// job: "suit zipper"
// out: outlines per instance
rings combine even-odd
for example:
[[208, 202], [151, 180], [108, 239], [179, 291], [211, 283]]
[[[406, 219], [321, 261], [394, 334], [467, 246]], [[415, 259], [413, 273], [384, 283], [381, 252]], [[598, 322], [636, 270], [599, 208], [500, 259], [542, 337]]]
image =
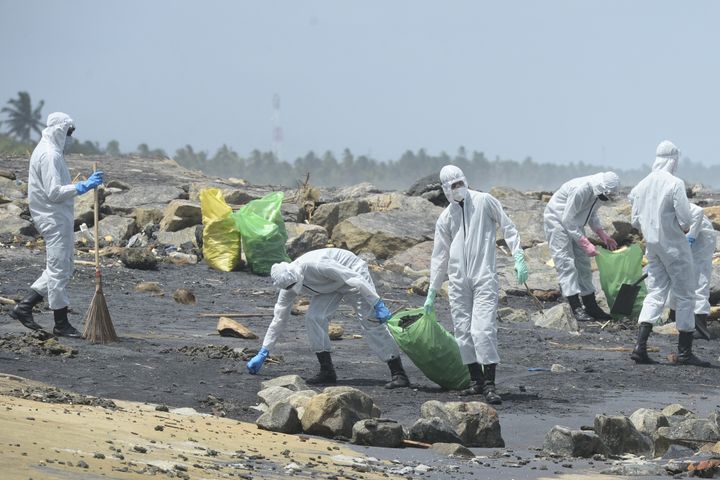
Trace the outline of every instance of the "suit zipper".
[[467, 243], [467, 237], [465, 217], [464, 202], [459, 204], [461, 209], [463, 222], [463, 246], [464, 244], [463, 252], [465, 268], [465, 276], [467, 279], [468, 275], [467, 254], [466, 255]]
[[584, 224], [583, 225], [584, 228], [587, 224], [595, 206], [598, 200], [598, 198], [596, 197], [591, 207]]

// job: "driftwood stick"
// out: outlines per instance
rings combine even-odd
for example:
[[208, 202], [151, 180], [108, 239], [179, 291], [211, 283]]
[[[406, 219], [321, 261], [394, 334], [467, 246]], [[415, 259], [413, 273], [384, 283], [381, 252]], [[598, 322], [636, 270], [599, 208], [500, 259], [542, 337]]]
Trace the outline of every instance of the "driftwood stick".
[[403, 446], [428, 449], [427, 448], [432, 448], [432, 444], [427, 443], [423, 442], [405, 439], [401, 441]]

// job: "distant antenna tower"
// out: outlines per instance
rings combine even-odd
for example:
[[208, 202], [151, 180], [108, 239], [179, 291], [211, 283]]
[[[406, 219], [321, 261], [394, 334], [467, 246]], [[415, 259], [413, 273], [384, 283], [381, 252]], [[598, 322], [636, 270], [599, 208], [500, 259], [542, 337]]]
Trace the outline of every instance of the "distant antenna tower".
[[272, 123], [272, 151], [277, 161], [282, 161], [281, 157], [283, 136], [282, 128], [280, 125], [280, 98], [278, 94], [274, 94], [273, 98]]

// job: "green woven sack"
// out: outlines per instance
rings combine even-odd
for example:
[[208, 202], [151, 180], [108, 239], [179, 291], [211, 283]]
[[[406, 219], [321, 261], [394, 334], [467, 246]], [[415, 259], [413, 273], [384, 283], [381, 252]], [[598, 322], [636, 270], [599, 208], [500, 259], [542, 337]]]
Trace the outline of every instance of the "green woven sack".
[[242, 247], [251, 272], [260, 275], [269, 275], [273, 264], [285, 261], [290, 262], [285, 246], [288, 237], [281, 211], [281, 205], [284, 196], [283, 192], [275, 192], [267, 195], [262, 198], [251, 201], [245, 205], [238, 211], [231, 215], [242, 238]]
[[[388, 321], [387, 326], [400, 348], [425, 375], [430, 380], [446, 389], [457, 390], [468, 388], [470, 383], [468, 368], [463, 364], [455, 338], [436, 321], [435, 313], [425, 314], [424, 308], [402, 310], [397, 313]], [[412, 317], [419, 317], [416, 321], [409, 323]]]
[[[601, 248], [596, 249], [598, 253], [595, 258], [599, 272], [601, 286], [611, 309], [614, 303], [622, 284], [634, 284], [643, 274], [642, 265], [643, 251], [636, 243], [627, 248], [611, 251]], [[637, 317], [640, 312], [647, 290], [643, 281], [632, 310], [632, 317]]]

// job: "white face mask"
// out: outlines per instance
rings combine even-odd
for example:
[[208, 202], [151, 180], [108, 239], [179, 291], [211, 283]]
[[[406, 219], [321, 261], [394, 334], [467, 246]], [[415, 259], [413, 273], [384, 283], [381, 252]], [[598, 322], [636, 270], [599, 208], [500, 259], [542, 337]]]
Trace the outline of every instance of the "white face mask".
[[454, 201], [459, 202], [463, 201], [464, 200], [468, 190], [467, 187], [462, 186], [464, 187], [459, 187], [452, 190], [452, 197]]

